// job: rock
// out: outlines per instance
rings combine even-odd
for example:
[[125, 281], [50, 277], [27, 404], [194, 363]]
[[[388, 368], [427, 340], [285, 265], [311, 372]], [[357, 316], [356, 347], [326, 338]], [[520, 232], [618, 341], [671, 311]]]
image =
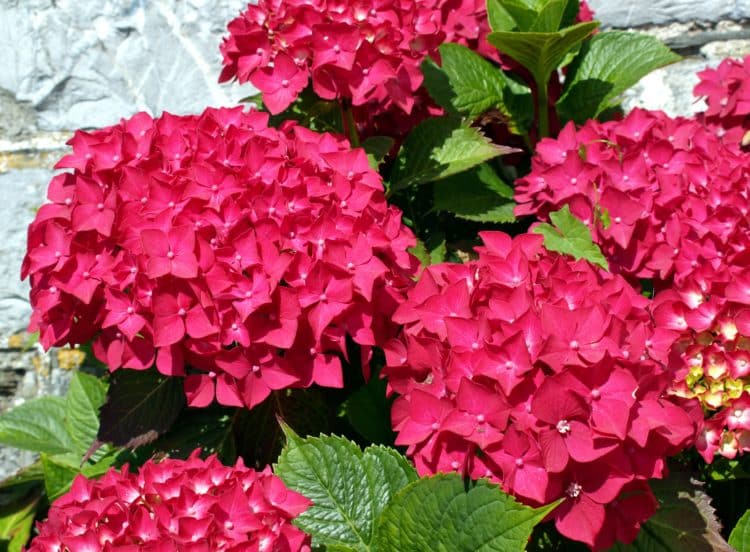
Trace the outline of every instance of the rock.
[[750, 18], [750, 0], [704, 0], [700, 1], [690, 0], [590, 0], [589, 3], [594, 10], [597, 17], [606, 25], [624, 28], [648, 25], [663, 25], [674, 22], [698, 21], [711, 22], [722, 20], [738, 20]]
[[0, 257], [3, 261], [0, 265], [0, 336], [5, 336], [27, 328], [30, 311], [27, 282], [20, 282], [20, 265], [25, 252], [27, 228], [33, 219], [37, 208], [44, 200], [48, 182], [53, 174], [51, 170], [41, 169], [13, 170], [0, 175], [0, 195], [3, 199], [0, 203]]
[[[44, 396], [64, 396], [68, 389], [72, 371], [62, 369], [57, 361], [58, 351], [46, 354], [37, 344], [28, 348], [12, 346], [6, 340], [5, 347], [0, 348], [0, 412], [19, 405], [29, 400]], [[0, 480], [14, 474], [21, 468], [33, 463], [37, 457], [34, 453], [0, 445]]]
[[18, 102], [25, 102], [35, 111], [38, 127], [43, 130], [58, 130], [109, 125], [140, 110], [156, 114], [166, 111], [182, 114], [201, 111], [207, 106], [233, 105], [249, 92], [240, 86], [218, 85], [217, 80], [221, 66], [219, 45], [227, 23], [248, 3], [244, 0], [131, 0], [91, 2], [72, 0], [0, 0], [0, 51], [4, 52], [3, 68], [0, 72], [0, 88], [5, 88]]

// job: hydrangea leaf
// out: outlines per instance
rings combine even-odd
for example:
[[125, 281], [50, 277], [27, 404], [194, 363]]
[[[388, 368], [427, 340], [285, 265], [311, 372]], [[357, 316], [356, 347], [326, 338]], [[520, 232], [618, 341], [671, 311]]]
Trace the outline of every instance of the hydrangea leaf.
[[41, 455], [41, 461], [44, 472], [44, 480], [47, 497], [52, 501], [66, 492], [70, 487], [74, 479], [80, 472], [80, 470], [66, 462], [64, 462], [59, 459], [45, 455]]
[[512, 31], [517, 28], [517, 23], [504, 6], [505, 3], [500, 0], [487, 0], [487, 11], [490, 27], [492, 31]]
[[522, 505], [494, 485], [482, 480], [467, 489], [463, 479], [458, 474], [443, 474], [432, 477], [423, 478], [407, 486], [398, 493], [385, 510], [378, 521], [372, 550], [377, 552], [398, 551], [507, 552], [524, 550], [535, 525], [557, 506], [559, 502], [537, 509]]
[[577, 24], [555, 32], [512, 32], [504, 31], [494, 32], [488, 35], [488, 41], [502, 52], [510, 56], [527, 68], [532, 74], [536, 83], [546, 83], [550, 75], [562, 62], [567, 54], [587, 38], [598, 27], [598, 22], [586, 22]]
[[447, 116], [427, 119], [415, 128], [406, 139], [397, 157], [391, 178], [392, 191], [440, 179], [462, 172], [497, 156], [515, 151], [513, 148], [495, 145], [476, 128], [467, 125], [455, 117]]
[[65, 421], [66, 411], [65, 399], [58, 397], [41, 397], [18, 406], [0, 416], [0, 443], [17, 448], [42, 453], [53, 454], [66, 453], [76, 449], [75, 443], [66, 429]]
[[450, 212], [460, 218], [480, 222], [508, 223], [515, 221], [513, 195], [513, 188], [503, 181], [488, 164], [483, 164], [467, 172], [457, 175], [436, 183], [434, 187], [434, 206], [436, 210]]
[[[425, 78], [424, 84], [432, 98], [451, 113], [476, 117], [492, 109], [497, 109], [514, 122], [518, 120], [523, 122], [534, 108], [530, 90], [525, 86], [514, 81], [496, 66], [469, 48], [458, 44], [447, 43], [440, 46], [441, 66], [438, 66], [428, 57], [422, 65]], [[512, 126], [519, 127], [518, 122]]]
[[134, 448], [152, 441], [169, 429], [182, 411], [185, 401], [181, 378], [165, 377], [153, 371], [118, 370], [113, 376], [106, 400], [101, 409], [100, 418], [101, 423], [97, 437], [98, 441], [128, 448]]
[[560, 210], [549, 215], [553, 224], [543, 223], [534, 227], [533, 232], [544, 236], [545, 247], [549, 250], [572, 256], [576, 259], [584, 259], [608, 271], [608, 263], [597, 244], [593, 242], [589, 228], [572, 214], [567, 204]]
[[740, 519], [735, 527], [732, 531], [727, 542], [739, 552], [750, 552], [750, 510], [747, 510], [743, 516]]
[[387, 136], [373, 136], [367, 139], [361, 144], [367, 154], [370, 165], [373, 169], [377, 171], [387, 155], [393, 147], [394, 143], [394, 139]]
[[702, 489], [703, 484], [691, 478], [686, 472], [673, 472], [667, 479], [651, 481], [651, 486], [659, 504], [656, 514], [643, 525], [637, 539], [630, 545], [617, 544], [609, 551], [618, 552], [732, 552], [732, 548], [721, 535], [721, 525], [711, 504], [711, 499]]
[[158, 452], [164, 452], [173, 458], [187, 458], [195, 448], [201, 448], [203, 457], [216, 453], [224, 465], [234, 464], [237, 458], [235, 438], [233, 434], [234, 424], [234, 409], [211, 407], [199, 409], [188, 409], [181, 414], [171, 428], [148, 447], [153, 455]]
[[9, 552], [21, 552], [27, 544], [29, 540], [40, 499], [41, 490], [25, 494], [10, 503], [0, 506], [0, 549]]
[[645, 34], [623, 31], [607, 31], [598, 34], [582, 45], [581, 51], [570, 66], [565, 81], [564, 91], [557, 104], [558, 110], [562, 118], [582, 124], [588, 119], [593, 119], [615, 104], [618, 97], [626, 90], [655, 69], [678, 61], [682, 59], [656, 38]]
[[[355, 391], [348, 397], [343, 406], [347, 420], [358, 433], [370, 442], [380, 444], [392, 444], [395, 437], [390, 421], [390, 413], [391, 409], [390, 402], [386, 396], [386, 380], [380, 378], [374, 374], [367, 383]], [[430, 253], [424, 249], [429, 265], [430, 263]]]
[[119, 449], [109, 448], [104, 455], [100, 457], [98, 461], [87, 460], [82, 464], [80, 454], [74, 453], [50, 456], [42, 454], [40, 460], [43, 472], [45, 489], [49, 499], [53, 500], [67, 492], [76, 476], [82, 474], [89, 478], [97, 478], [101, 476], [118, 461]]
[[287, 441], [274, 470], [287, 486], [313, 501], [313, 506], [297, 518], [294, 524], [312, 536], [313, 546], [325, 546], [329, 549], [347, 549], [369, 551], [374, 534], [375, 521], [395, 493], [417, 478], [414, 468], [395, 450], [380, 446], [371, 446], [363, 451], [354, 443], [342, 437], [328, 436], [301, 438], [288, 428], [284, 427]]
[[105, 401], [108, 386], [105, 382], [91, 375], [76, 371], [72, 376], [69, 389], [66, 398], [66, 411], [65, 424], [68, 431], [81, 453], [85, 453], [96, 439], [99, 427], [99, 410]]

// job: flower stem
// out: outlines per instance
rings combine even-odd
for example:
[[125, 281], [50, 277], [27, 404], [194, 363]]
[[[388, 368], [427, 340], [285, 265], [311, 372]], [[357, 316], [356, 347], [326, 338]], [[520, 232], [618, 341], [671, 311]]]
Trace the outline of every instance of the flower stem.
[[538, 140], [549, 136], [549, 123], [548, 100], [547, 82], [540, 83], [542, 82], [537, 81], [537, 110], [538, 132]]
[[344, 133], [349, 139], [352, 147], [360, 147], [360, 141], [356, 126], [354, 119], [352, 107], [349, 101], [342, 99], [341, 101], [342, 123]]

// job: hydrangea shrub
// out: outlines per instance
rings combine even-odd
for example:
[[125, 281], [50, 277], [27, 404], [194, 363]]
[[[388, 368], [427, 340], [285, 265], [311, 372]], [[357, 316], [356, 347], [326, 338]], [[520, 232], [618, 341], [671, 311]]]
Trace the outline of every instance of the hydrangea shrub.
[[218, 78], [247, 84], [252, 107], [209, 108], [197, 115], [137, 114], [107, 128], [76, 132], [31, 226], [21, 275], [30, 282], [31, 323], [42, 348], [69, 346], [86, 361], [72, 379], [67, 396], [32, 399], [0, 416], [0, 443], [38, 453], [40, 460], [0, 484], [0, 546], [13, 550], [338, 550], [563, 550], [746, 549], [750, 431], [750, 281], [748, 277], [748, 61], [729, 60], [700, 74], [695, 94], [706, 99], [707, 110], [689, 118], [620, 106], [621, 94], [650, 71], [680, 59], [653, 36], [600, 29], [586, 3], [578, 0], [259, 0], [228, 23]]

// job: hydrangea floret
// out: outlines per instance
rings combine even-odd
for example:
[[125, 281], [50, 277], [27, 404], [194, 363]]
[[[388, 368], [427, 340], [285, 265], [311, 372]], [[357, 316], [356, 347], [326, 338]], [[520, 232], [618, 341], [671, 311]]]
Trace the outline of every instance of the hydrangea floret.
[[162, 375], [185, 376], [185, 389], [190, 406], [207, 406], [215, 397], [222, 405], [254, 407], [277, 388], [319, 386], [343, 386], [341, 358], [347, 356], [347, 337], [360, 345], [365, 370], [371, 347], [394, 336], [397, 328], [390, 319], [418, 265], [407, 249], [416, 243], [412, 234], [402, 223], [399, 209], [386, 205], [381, 177], [371, 169], [363, 149], [351, 149], [345, 139], [329, 134], [318, 134], [292, 123], [269, 128], [267, 114], [237, 109], [209, 109], [199, 116], [164, 115], [156, 120], [143, 113], [103, 130], [76, 133], [70, 142], [74, 150], [56, 165], [71, 170], [53, 177], [47, 198], [30, 227], [22, 277], [31, 277], [32, 325], [44, 346], [92, 342], [95, 355], [110, 368], [148, 369], [155, 362]]
[[743, 147], [748, 145], [747, 131], [750, 130], [750, 56], [741, 60], [730, 58], [723, 60], [716, 68], [710, 67], [698, 73], [699, 82], [694, 89], [694, 95], [703, 98], [706, 104], [706, 110], [700, 116], [703, 122], [718, 133], [731, 148]]
[[557, 528], [564, 535], [602, 551], [617, 541], [633, 541], [642, 522], [655, 512], [656, 504], [646, 481], [666, 475], [665, 459], [692, 443], [703, 414], [691, 402], [665, 395], [673, 376], [654, 355], [660, 352], [652, 341], [654, 332], [646, 299], [620, 277], [544, 249], [541, 235], [523, 234], [512, 239], [501, 232], [483, 232], [477, 260], [460, 265], [445, 264], [429, 266], [393, 317], [405, 327], [402, 336], [386, 346], [388, 386], [397, 395], [392, 412], [397, 444], [406, 446], [421, 475], [455, 470], [473, 478], [488, 477], [525, 502], [538, 505], [566, 498], [553, 513]]
[[187, 551], [310, 552], [310, 538], [290, 522], [312, 504], [307, 498], [287, 488], [269, 467], [259, 472], [245, 467], [240, 458], [234, 467], [223, 466], [214, 455], [204, 460], [195, 451], [187, 460], [167, 459], [157, 463], [150, 459], [135, 473], [129, 473], [127, 466], [120, 470], [111, 469], [99, 480], [90, 480], [81, 475], [77, 476], [68, 492], [53, 502], [46, 520], [37, 525], [38, 536], [31, 542], [27, 552], [90, 551], [154, 552]]
[[614, 271], [634, 280], [644, 278], [656, 280], [656, 289], [681, 281], [699, 266], [709, 265], [715, 268], [744, 253], [750, 234], [747, 200], [750, 189], [750, 156], [728, 146], [712, 131], [695, 119], [667, 117], [663, 112], [634, 109], [622, 120], [603, 123], [591, 120], [578, 129], [571, 123], [564, 128], [557, 139], [543, 139], [538, 145], [531, 173], [518, 181], [516, 189], [517, 215], [534, 214], [543, 219], [566, 204], [576, 216], [587, 224]]
[[750, 450], [750, 274], [745, 263], [715, 268], [708, 265], [694, 270], [683, 283], [660, 293], [654, 299], [653, 310], [657, 331], [664, 346], [669, 346], [665, 353], [670, 369], [675, 373], [675, 383], [671, 391], [678, 396], [698, 399], [706, 411], [707, 419], [695, 447], [707, 462], [712, 462], [716, 454], [729, 458]]

